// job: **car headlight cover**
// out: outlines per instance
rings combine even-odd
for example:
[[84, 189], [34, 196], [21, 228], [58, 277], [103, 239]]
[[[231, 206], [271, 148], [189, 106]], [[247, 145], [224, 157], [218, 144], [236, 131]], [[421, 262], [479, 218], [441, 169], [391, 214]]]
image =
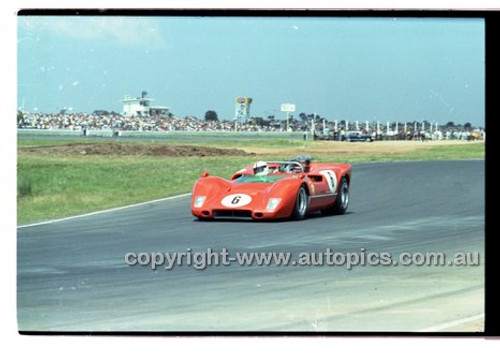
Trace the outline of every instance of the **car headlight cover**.
[[198, 208], [202, 206], [205, 201], [206, 197], [207, 196], [196, 196], [195, 199], [194, 203], [194, 207]]
[[276, 208], [279, 204], [281, 202], [281, 198], [270, 198], [267, 205], [267, 210], [272, 210], [276, 209]]

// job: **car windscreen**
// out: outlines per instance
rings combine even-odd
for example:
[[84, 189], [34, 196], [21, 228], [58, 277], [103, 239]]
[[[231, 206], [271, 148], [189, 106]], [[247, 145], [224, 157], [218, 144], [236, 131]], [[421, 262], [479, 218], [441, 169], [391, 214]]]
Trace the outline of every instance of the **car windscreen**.
[[278, 181], [286, 177], [289, 177], [286, 175], [243, 175], [234, 180], [234, 182], [243, 183], [273, 183]]

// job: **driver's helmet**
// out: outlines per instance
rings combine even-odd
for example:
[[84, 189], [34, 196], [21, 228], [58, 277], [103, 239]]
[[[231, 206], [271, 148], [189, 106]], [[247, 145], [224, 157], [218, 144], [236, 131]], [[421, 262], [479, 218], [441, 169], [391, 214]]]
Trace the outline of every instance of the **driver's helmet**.
[[257, 161], [253, 166], [253, 171], [255, 175], [266, 175], [269, 173], [269, 169], [267, 163], [268, 162], [261, 161]]

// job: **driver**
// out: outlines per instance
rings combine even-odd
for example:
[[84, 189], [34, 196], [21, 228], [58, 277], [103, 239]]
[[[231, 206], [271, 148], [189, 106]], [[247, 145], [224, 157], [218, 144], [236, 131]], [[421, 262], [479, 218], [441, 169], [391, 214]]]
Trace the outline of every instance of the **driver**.
[[253, 169], [254, 175], [268, 175], [269, 173], [269, 168], [266, 162], [262, 161], [258, 161], [253, 165]]

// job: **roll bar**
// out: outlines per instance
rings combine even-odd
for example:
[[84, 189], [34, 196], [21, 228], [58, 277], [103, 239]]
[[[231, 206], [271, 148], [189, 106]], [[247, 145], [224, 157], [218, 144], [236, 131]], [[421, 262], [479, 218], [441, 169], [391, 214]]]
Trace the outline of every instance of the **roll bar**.
[[282, 168], [286, 171], [290, 172], [296, 169], [300, 170], [300, 172], [305, 172], [304, 164], [309, 170], [309, 166], [314, 157], [310, 155], [306, 156], [302, 155], [285, 161], [269, 161], [266, 163], [271, 164], [279, 164], [281, 169]]
[[279, 164], [281, 169], [282, 168], [286, 171], [292, 171], [295, 169], [297, 169], [301, 171], [299, 172], [304, 172], [304, 168], [301, 163], [300, 163], [297, 161], [267, 161], [267, 164]]

